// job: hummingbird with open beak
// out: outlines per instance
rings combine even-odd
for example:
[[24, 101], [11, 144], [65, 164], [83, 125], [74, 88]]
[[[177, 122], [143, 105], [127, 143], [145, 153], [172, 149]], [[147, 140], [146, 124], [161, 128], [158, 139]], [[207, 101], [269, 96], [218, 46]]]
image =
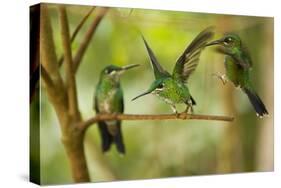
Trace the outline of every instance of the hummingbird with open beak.
[[[97, 114], [103, 114], [124, 113], [124, 102], [123, 91], [120, 84], [120, 76], [128, 70], [140, 66], [137, 64], [133, 64], [121, 67], [113, 65], [109, 65], [102, 70], [99, 81], [96, 88], [94, 99], [94, 108]], [[114, 142], [119, 153], [125, 154], [125, 147], [121, 130], [121, 120], [111, 120], [109, 121], [98, 121], [98, 127], [100, 134], [102, 142], [102, 148], [103, 152], [108, 151]]]
[[244, 45], [243, 45], [240, 37], [236, 34], [228, 34], [221, 38], [209, 43], [205, 46], [219, 45], [221, 48], [218, 49], [219, 52], [225, 55], [225, 60], [224, 62], [226, 73], [225, 75], [216, 75], [223, 81], [224, 85], [228, 80], [232, 82], [235, 87], [239, 87], [248, 97], [258, 117], [262, 117], [269, 114], [264, 104], [258, 95], [255, 91], [250, 79], [250, 73], [252, 69], [252, 61], [250, 56]]
[[163, 100], [168, 104], [169, 104], [175, 114], [179, 115], [175, 105], [178, 104], [186, 104], [186, 108], [184, 112], [189, 112], [189, 108], [193, 114], [193, 105], [197, 105], [194, 99], [191, 95], [189, 90], [186, 84], [189, 77], [195, 70], [199, 62], [199, 58], [203, 49], [207, 43], [213, 36], [212, 28], [208, 27], [197, 35], [193, 41], [189, 45], [178, 59], [176, 63], [172, 74], [163, 69], [161, 65], [157, 61], [156, 57], [146, 41], [144, 37], [142, 37], [150, 58], [150, 60], [154, 73], [155, 80], [152, 83], [147, 91], [139, 95], [131, 100], [134, 100], [150, 93], [159, 97]]

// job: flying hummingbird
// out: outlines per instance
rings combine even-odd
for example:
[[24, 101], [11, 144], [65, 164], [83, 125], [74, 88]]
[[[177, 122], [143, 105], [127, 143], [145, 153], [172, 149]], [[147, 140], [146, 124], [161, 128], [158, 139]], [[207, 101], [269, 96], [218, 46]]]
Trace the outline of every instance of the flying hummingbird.
[[222, 47], [217, 50], [225, 55], [225, 59], [224, 63], [226, 72], [226, 75], [216, 75], [223, 81], [224, 85], [229, 79], [233, 83], [235, 87], [239, 87], [245, 92], [249, 99], [256, 112], [257, 116], [262, 117], [269, 114], [264, 104], [254, 89], [250, 79], [250, 74], [252, 67], [252, 61], [249, 54], [247, 50], [243, 44], [239, 36], [235, 34], [228, 34], [218, 40], [216, 40], [207, 44], [206, 46], [218, 45]]
[[[139, 66], [138, 64], [126, 65], [128, 66], [119, 67], [114, 65], [110, 65], [106, 67], [102, 70], [98, 84], [96, 90], [94, 100], [94, 108], [97, 113], [104, 113], [108, 114], [117, 113], [123, 113], [124, 109], [124, 105], [123, 92], [120, 83], [120, 78], [121, 74], [130, 69]], [[102, 121], [98, 122], [98, 126], [100, 134], [102, 141], [102, 149], [104, 153], [109, 150], [112, 143], [115, 143], [117, 149], [119, 153], [125, 154], [125, 146], [123, 140], [121, 129], [121, 121], [117, 120], [110, 121]]]
[[154, 73], [155, 79], [152, 83], [147, 91], [143, 93], [132, 99], [134, 100], [140, 97], [151, 93], [159, 97], [163, 100], [168, 104], [169, 104], [175, 114], [176, 113], [178, 115], [175, 104], [183, 103], [187, 105], [185, 112], [187, 113], [190, 109], [193, 114], [193, 105], [197, 105], [195, 101], [191, 95], [187, 86], [186, 83], [189, 77], [195, 70], [199, 62], [199, 58], [202, 51], [207, 43], [213, 35], [212, 29], [209, 27], [199, 33], [196, 37], [185, 50], [182, 55], [178, 58], [172, 74], [169, 73], [165, 70], [162, 67], [158, 62], [153, 52], [144, 38], [142, 37], [149, 55], [152, 66]]

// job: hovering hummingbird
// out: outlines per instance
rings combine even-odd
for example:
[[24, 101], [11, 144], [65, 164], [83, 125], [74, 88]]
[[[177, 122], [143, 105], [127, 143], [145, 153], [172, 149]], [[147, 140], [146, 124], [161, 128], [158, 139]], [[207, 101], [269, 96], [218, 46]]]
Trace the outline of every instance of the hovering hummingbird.
[[[124, 109], [124, 105], [123, 92], [120, 83], [120, 78], [121, 74], [130, 69], [139, 66], [138, 64], [126, 65], [128, 66], [119, 67], [114, 65], [110, 65], [106, 67], [102, 70], [98, 84], [96, 90], [94, 100], [94, 106], [96, 113], [105, 113], [109, 114], [116, 113], [123, 113]], [[123, 140], [121, 129], [121, 121], [117, 120], [110, 121], [102, 121], [98, 122], [98, 126], [102, 141], [102, 149], [104, 153], [109, 150], [112, 143], [115, 143], [117, 149], [119, 153], [125, 154], [125, 146]]]
[[213, 34], [210, 27], [202, 31], [197, 36], [190, 44], [183, 53], [178, 59], [175, 66], [172, 75], [162, 68], [162, 66], [158, 62], [153, 52], [144, 38], [142, 37], [149, 55], [152, 66], [154, 73], [155, 79], [152, 83], [147, 91], [143, 93], [132, 99], [134, 100], [140, 97], [151, 93], [159, 97], [172, 107], [172, 111], [178, 115], [175, 105], [179, 103], [183, 103], [187, 105], [185, 112], [187, 113], [190, 109], [193, 114], [193, 105], [197, 105], [195, 101], [191, 95], [187, 86], [186, 87], [186, 83], [189, 77], [193, 72], [196, 68], [199, 62], [199, 58], [202, 51], [207, 43], [211, 38]]
[[254, 89], [250, 79], [250, 72], [252, 68], [252, 61], [248, 52], [242, 42], [239, 36], [235, 34], [228, 34], [218, 40], [216, 40], [207, 44], [206, 46], [217, 45], [222, 46], [217, 50], [225, 55], [225, 59], [224, 63], [226, 72], [226, 75], [216, 75], [223, 81], [224, 85], [229, 79], [233, 83], [235, 87], [239, 87], [245, 92], [249, 99], [256, 112], [257, 116], [262, 117], [269, 114], [264, 104]]

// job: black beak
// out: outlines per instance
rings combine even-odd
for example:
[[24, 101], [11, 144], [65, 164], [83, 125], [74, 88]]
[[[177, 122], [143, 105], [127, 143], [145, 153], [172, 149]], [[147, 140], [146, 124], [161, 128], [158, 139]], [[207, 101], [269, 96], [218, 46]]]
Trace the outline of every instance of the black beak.
[[130, 64], [132, 65], [128, 65], [124, 66], [117, 70], [117, 73], [120, 75], [127, 71], [127, 70], [140, 66], [139, 64]]
[[136, 100], [138, 98], [151, 93], [153, 91], [148, 91], [146, 92], [145, 92], [137, 96], [130, 101], [132, 101]]
[[134, 68], [140, 66], [139, 64], [130, 64], [132, 65], [127, 65], [122, 67], [121, 70], [128, 70], [132, 68]]
[[223, 42], [220, 40], [216, 40], [214, 41], [209, 43], [204, 46], [209, 46], [221, 44]]

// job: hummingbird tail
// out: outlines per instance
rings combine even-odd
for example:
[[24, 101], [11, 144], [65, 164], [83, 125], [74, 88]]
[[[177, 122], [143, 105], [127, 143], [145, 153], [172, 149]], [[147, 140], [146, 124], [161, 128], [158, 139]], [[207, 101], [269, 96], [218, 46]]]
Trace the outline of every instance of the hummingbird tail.
[[121, 122], [118, 121], [118, 129], [115, 135], [112, 135], [108, 129], [107, 126], [106, 122], [99, 122], [98, 124], [100, 135], [101, 135], [102, 143], [101, 145], [102, 149], [103, 152], [107, 152], [110, 148], [113, 142], [114, 142], [119, 153], [125, 154], [125, 146], [123, 140], [121, 129], [121, 125], [120, 127]]
[[247, 95], [258, 116], [261, 117], [262, 117], [269, 114], [268, 113], [268, 112], [264, 104], [260, 98], [252, 89], [244, 88], [243, 89], [243, 90]]
[[105, 126], [107, 126], [105, 122], [99, 122], [98, 125], [101, 138], [102, 143], [101, 144], [102, 150], [103, 152], [107, 152], [110, 148], [113, 141], [112, 137], [107, 129], [107, 127]]
[[190, 96], [191, 102], [192, 100], [192, 105], [196, 105], [196, 102], [192, 96]]
[[113, 135], [113, 140], [119, 153], [124, 154], [125, 154], [125, 146], [124, 144], [121, 129], [114, 137]]

